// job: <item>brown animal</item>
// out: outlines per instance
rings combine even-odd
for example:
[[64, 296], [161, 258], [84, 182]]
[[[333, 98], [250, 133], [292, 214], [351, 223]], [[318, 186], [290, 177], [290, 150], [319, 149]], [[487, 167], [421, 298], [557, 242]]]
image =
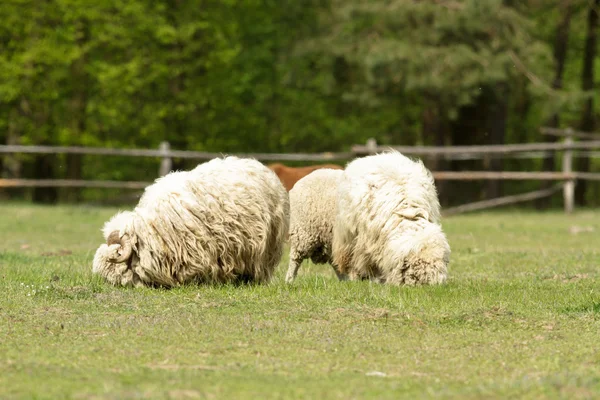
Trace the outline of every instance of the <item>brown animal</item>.
[[305, 176], [316, 170], [325, 168], [342, 170], [344, 168], [335, 164], [325, 164], [302, 167], [288, 167], [280, 163], [273, 163], [268, 165], [269, 168], [275, 172], [288, 192], [293, 188], [296, 182]]

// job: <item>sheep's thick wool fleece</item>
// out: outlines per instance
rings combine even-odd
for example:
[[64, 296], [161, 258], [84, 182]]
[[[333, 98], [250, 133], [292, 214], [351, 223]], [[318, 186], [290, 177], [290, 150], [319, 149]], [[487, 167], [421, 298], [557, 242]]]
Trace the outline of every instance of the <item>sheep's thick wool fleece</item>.
[[334, 233], [333, 253], [335, 262], [343, 273], [348, 273], [353, 278], [373, 278], [386, 282], [398, 284], [439, 283], [445, 281], [450, 249], [440, 225], [440, 206], [433, 177], [420, 161], [414, 161], [395, 151], [391, 151], [354, 160], [348, 164], [339, 185], [337, 200], [337, 211]]
[[338, 183], [343, 174], [343, 170], [333, 169], [319, 169], [300, 179], [289, 193], [291, 210], [290, 215], [290, 231], [289, 235], [290, 247], [290, 259], [286, 281], [291, 283], [295, 278], [303, 260], [309, 258], [315, 263], [322, 264], [331, 262], [331, 252], [333, 229], [336, 213], [336, 200]]
[[320, 169], [302, 178], [290, 192], [290, 239], [291, 253], [300, 253], [303, 257], [311, 256], [312, 250], [319, 249], [320, 253], [315, 255], [314, 263], [325, 263], [330, 261], [333, 225], [335, 219], [337, 186], [339, 181], [343, 174], [343, 170]]
[[142, 286], [147, 285], [175, 286], [193, 281], [204, 282], [229, 282], [241, 279], [264, 283], [269, 280], [280, 260], [289, 226], [289, 201], [288, 194], [276, 175], [257, 160], [227, 157], [217, 159], [201, 164], [191, 171], [174, 172], [156, 180], [154, 184], [148, 186], [134, 211], [120, 212], [105, 224], [103, 231], [106, 240], [115, 231], [129, 236], [133, 245], [133, 256], [127, 263], [113, 264], [107, 261], [107, 255], [119, 245], [102, 244], [96, 253], [93, 270], [114, 284]]

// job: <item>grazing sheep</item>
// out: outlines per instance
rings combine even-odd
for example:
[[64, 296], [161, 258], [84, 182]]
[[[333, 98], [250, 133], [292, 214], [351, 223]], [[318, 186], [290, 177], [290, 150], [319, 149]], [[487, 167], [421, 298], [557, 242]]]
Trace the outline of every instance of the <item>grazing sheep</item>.
[[[343, 174], [343, 170], [325, 169], [319, 169], [299, 180], [289, 193], [290, 201], [290, 228], [289, 235], [290, 249], [289, 266], [286, 277], [286, 282], [291, 283], [295, 278], [303, 260], [309, 258], [316, 264], [331, 263], [331, 251], [333, 231], [333, 225], [335, 218], [336, 196], [338, 183]], [[333, 267], [340, 280], [346, 279]]]
[[281, 258], [284, 244], [289, 228], [289, 196], [275, 174], [257, 160], [228, 157], [210, 160], [190, 171], [173, 172], [157, 180], [147, 187], [135, 210], [117, 213], [104, 225], [103, 232], [106, 242], [99, 247], [93, 260], [93, 271], [115, 285], [130, 286], [158, 286], [171, 287], [191, 282], [222, 283], [243, 281], [261, 283], [269, 281]]
[[316, 170], [321, 169], [335, 169], [339, 170], [344, 169], [338, 165], [332, 164], [315, 165], [303, 167], [288, 167], [279, 163], [268, 164], [268, 167], [275, 172], [288, 192], [290, 191], [299, 180]]
[[450, 253], [450, 247], [440, 225], [440, 206], [433, 177], [420, 161], [413, 161], [396, 151], [391, 151], [354, 160], [348, 164], [339, 185], [337, 209], [333, 240], [333, 260], [340, 273], [348, 275], [350, 279], [367, 279], [396, 285], [437, 284], [443, 283], [446, 279]]

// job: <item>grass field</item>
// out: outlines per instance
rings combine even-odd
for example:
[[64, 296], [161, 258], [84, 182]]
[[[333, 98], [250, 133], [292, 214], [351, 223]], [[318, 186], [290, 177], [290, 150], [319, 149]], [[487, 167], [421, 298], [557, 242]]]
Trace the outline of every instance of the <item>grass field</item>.
[[[443, 225], [453, 249], [449, 282], [441, 287], [399, 288], [363, 282], [338, 282], [329, 267], [305, 263], [294, 286], [284, 284], [287, 253], [274, 281], [267, 286], [233, 287], [193, 286], [171, 290], [113, 288], [91, 274], [91, 258], [101, 241], [100, 226], [116, 209], [76, 207], [46, 207], [10, 204], [0, 206], [0, 399], [182, 399], [309, 398], [313, 399], [484, 398], [597, 398], [600, 394], [600, 260], [599, 247], [600, 213], [585, 211], [568, 217], [560, 213], [493, 212], [446, 218]], [[571, 226], [592, 227], [596, 232], [569, 233]]]

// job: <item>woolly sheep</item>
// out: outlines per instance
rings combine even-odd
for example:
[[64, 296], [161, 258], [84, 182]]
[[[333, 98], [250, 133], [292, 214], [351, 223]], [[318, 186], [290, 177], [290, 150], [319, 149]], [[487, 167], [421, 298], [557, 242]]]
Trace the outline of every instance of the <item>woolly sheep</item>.
[[433, 177], [420, 161], [412, 161], [395, 150], [354, 160], [349, 163], [339, 184], [337, 208], [332, 246], [334, 263], [340, 271], [351, 279], [370, 279], [377, 282], [397, 285], [440, 284], [446, 280], [450, 248], [440, 223], [440, 206]]
[[275, 174], [258, 161], [230, 156], [211, 160], [190, 171], [173, 172], [159, 179], [147, 187], [136, 208], [132, 211], [119, 212], [104, 225], [103, 232], [106, 242], [97, 249], [93, 262], [93, 271], [114, 285], [131, 286], [158, 286], [171, 287], [192, 282], [221, 283], [246, 281], [260, 283], [269, 281], [281, 258], [284, 244], [289, 228], [289, 195]]
[[[300, 179], [289, 193], [290, 201], [290, 228], [289, 235], [290, 249], [289, 266], [286, 276], [286, 282], [293, 282], [303, 260], [309, 258], [316, 264], [331, 263], [331, 252], [333, 229], [333, 225], [335, 218], [336, 196], [338, 184], [343, 172], [342, 170], [326, 169], [319, 169]], [[333, 267], [340, 280], [346, 279]]]

